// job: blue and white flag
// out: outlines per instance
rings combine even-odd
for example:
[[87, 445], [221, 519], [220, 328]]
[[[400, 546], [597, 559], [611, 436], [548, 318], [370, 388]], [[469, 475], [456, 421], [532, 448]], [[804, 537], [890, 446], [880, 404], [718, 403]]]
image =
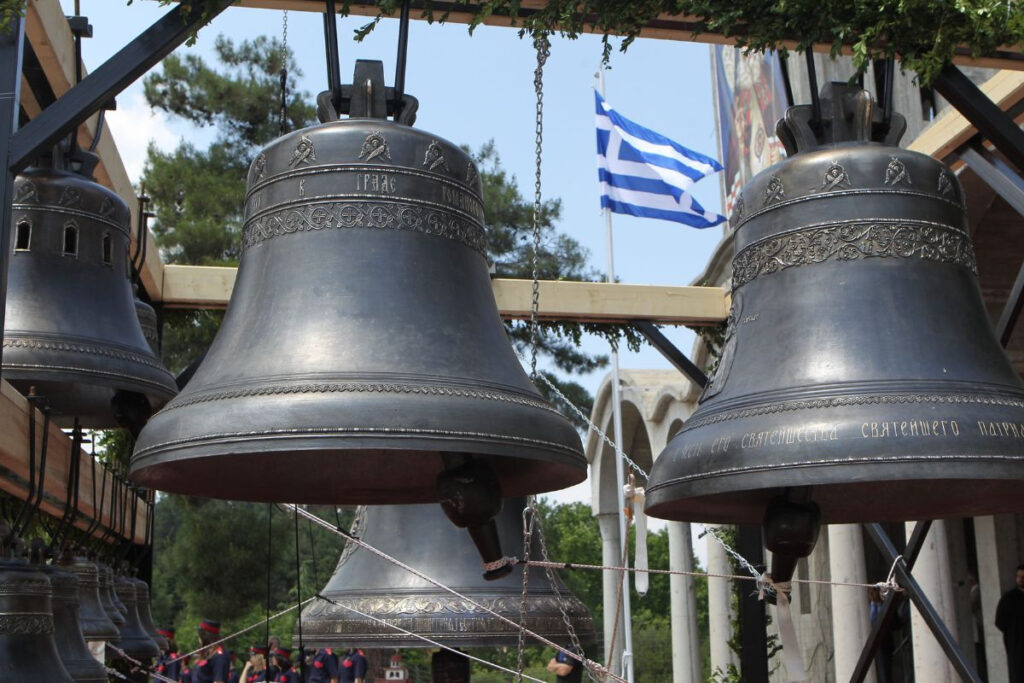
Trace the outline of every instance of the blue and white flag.
[[628, 120], [613, 110], [595, 89], [598, 157], [598, 173], [602, 188], [601, 206], [617, 213], [675, 221], [697, 228], [707, 228], [725, 221], [725, 217], [705, 209], [687, 192], [694, 183], [709, 174], [723, 170], [715, 159], [690, 150], [662, 135]]

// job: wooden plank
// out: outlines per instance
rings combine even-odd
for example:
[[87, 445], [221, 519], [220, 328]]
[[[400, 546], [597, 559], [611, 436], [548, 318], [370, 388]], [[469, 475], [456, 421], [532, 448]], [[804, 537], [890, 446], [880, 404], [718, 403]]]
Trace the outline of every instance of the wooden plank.
[[[909, 149], [943, 160], [977, 133], [976, 128], [961, 114], [955, 109], [951, 107], [945, 111], [909, 145]], [[1024, 73], [1004, 70], [999, 72], [979, 87], [989, 98], [1005, 111], [1024, 99]]]
[[[640, 37], [713, 44], [736, 45], [736, 38], [709, 31], [703, 31], [695, 35], [695, 30], [701, 21], [696, 16], [663, 14], [640, 32]], [[1024, 70], [1024, 59], [1019, 46], [1002, 46], [997, 57], [971, 58], [966, 47], [952, 61], [959, 65], [998, 69]], [[325, 0], [239, 0], [238, 5], [242, 7], [265, 9], [303, 11], [323, 13], [326, 9]], [[434, 2], [434, 14], [439, 17], [445, 9], [450, 9], [446, 22], [468, 24], [473, 17], [473, 13], [458, 9], [465, 6], [457, 3]], [[380, 9], [375, 4], [354, 2], [349, 5], [349, 15], [376, 17]], [[523, 0], [519, 6], [519, 18], [527, 16], [546, 4], [543, 0]], [[483, 20], [483, 25], [498, 26], [516, 26], [511, 17], [504, 16], [492, 16]], [[832, 44], [822, 43], [813, 45], [814, 51], [827, 54], [831, 52]], [[411, 17], [419, 20], [423, 3], [413, 1]], [[798, 43], [796, 39], [782, 43], [787, 49], [795, 49]], [[583, 31], [590, 33], [602, 33], [588, 26]], [[852, 46], [843, 48], [843, 54], [852, 54]]]
[[[540, 316], [544, 319], [574, 321], [622, 322], [637, 319], [676, 324], [713, 324], [725, 319], [728, 312], [727, 292], [723, 288], [636, 285], [563, 281], [541, 281], [540, 286]], [[225, 308], [230, 298], [236, 275], [236, 268], [172, 265], [164, 267], [163, 303], [166, 308]], [[491, 282], [501, 315], [507, 318], [529, 318], [533, 284], [527, 280], [495, 279]]]
[[[29, 468], [28, 428], [30, 403], [5, 380], [0, 385], [0, 489], [24, 501], [28, 493]], [[58, 519], [63, 515], [71, 453], [71, 439], [51, 423], [49, 430], [44, 495], [39, 511]], [[79, 506], [80, 516], [75, 525], [83, 530], [96, 517], [99, 500], [93, 500], [93, 477], [90, 456], [83, 452], [80, 457]], [[105, 526], [110, 525], [109, 504], [114, 487], [112, 475], [97, 467], [96, 498], [100, 499], [104, 479], [107, 483], [100, 522]], [[141, 504], [137, 510], [135, 543], [145, 542], [146, 508]], [[37, 459], [41, 441], [43, 415], [36, 410], [37, 438]], [[130, 520], [125, 524], [130, 531]]]
[[[30, 0], [26, 10], [26, 36], [33, 48], [55, 95], [59, 97], [72, 87], [75, 59], [73, 37], [58, 0]], [[101, 160], [95, 171], [96, 181], [116, 192], [131, 210], [133, 245], [139, 222], [137, 197], [109, 128], [104, 126], [96, 150]], [[152, 234], [147, 232], [147, 258], [142, 270], [142, 284], [151, 297], [159, 297], [162, 284], [162, 262]], [[77, 141], [81, 147], [88, 148], [94, 138], [98, 118], [93, 116], [79, 127]]]

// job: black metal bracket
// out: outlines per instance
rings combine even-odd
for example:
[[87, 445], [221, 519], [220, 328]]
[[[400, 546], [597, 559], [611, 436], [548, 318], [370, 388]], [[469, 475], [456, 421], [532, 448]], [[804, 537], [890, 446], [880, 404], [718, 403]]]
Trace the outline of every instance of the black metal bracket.
[[[977, 140], [957, 151], [957, 155], [987, 184], [1014, 209], [1024, 217], [1024, 180], [997, 155], [993, 154]], [[1004, 348], [1008, 345], [1024, 306], [1024, 263], [1022, 263], [995, 328], [997, 337]]]
[[893, 563], [893, 573], [905, 596], [894, 591], [886, 596], [881, 613], [874, 623], [871, 632], [851, 677], [851, 683], [862, 683], [873, 661], [884, 636], [891, 627], [900, 603], [908, 597], [915, 606], [962, 680], [972, 683], [981, 683], [981, 679], [967, 660], [955, 639], [937, 613], [921, 587], [910, 573], [923, 545], [932, 521], [921, 521], [916, 524], [903, 554], [899, 553], [880, 524], [865, 524], [863, 528], [888, 561]]
[[950, 64], [944, 67], [933, 83], [933, 87], [977, 128], [980, 133], [986, 138], [1019, 170], [1024, 171], [1024, 133], [1014, 120], [987, 96], [965, 75], [955, 66]]
[[[209, 10], [204, 3], [192, 3], [187, 10], [175, 7], [113, 56], [10, 137], [7, 159], [9, 170], [16, 172], [22, 170], [43, 152], [73, 130], [101, 107], [181, 44], [200, 26], [208, 22], [232, 4], [233, 0], [219, 0]], [[6, 88], [0, 83], [0, 93], [13, 92]], [[5, 59], [0, 63], [11, 64], [15, 62]], [[20, 51], [16, 61], [20, 67]]]
[[708, 379], [706, 374], [702, 371], [669, 340], [661, 332], [653, 322], [643, 320], [634, 322], [633, 325], [647, 340], [653, 346], [676, 368], [702, 389], [706, 386]]

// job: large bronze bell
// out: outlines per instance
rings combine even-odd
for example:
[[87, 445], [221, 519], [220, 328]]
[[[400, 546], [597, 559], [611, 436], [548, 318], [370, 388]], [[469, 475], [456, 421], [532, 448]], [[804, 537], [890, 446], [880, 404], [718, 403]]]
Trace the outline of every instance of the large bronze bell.
[[803, 541], [812, 544], [815, 524], [926, 519], [999, 513], [1024, 510], [1024, 386], [994, 337], [980, 295], [961, 186], [949, 168], [932, 158], [896, 147], [905, 125], [897, 113], [888, 127], [867, 93], [843, 84], [830, 84], [822, 91], [823, 117], [816, 121], [811, 106], [792, 107], [777, 127], [790, 157], [756, 176], [741, 192], [732, 221], [735, 232], [731, 310], [721, 360], [695, 412], [655, 462], [646, 495], [648, 514], [666, 519], [734, 523], [766, 523], [770, 535], [794, 522], [805, 530]]
[[78, 617], [83, 637], [87, 642], [106, 641], [118, 641], [120, 630], [111, 620], [101, 601], [99, 572], [96, 565], [82, 557], [69, 556], [60, 559], [61, 568], [75, 575], [78, 581]]
[[79, 583], [75, 574], [55, 565], [47, 565], [41, 568], [49, 579], [52, 589], [52, 607], [54, 622], [54, 632], [56, 648], [65, 669], [76, 683], [108, 683], [108, 677], [104, 665], [93, 657], [83, 636], [79, 618]]
[[[359, 646], [368, 648], [433, 647], [428, 643], [345, 609], [349, 607], [452, 647], [488, 647], [517, 645], [518, 629], [365, 550], [350, 543], [345, 547], [334, 574], [320, 594], [330, 599], [314, 601], [301, 614], [304, 642], [315, 647]], [[372, 546], [413, 567], [513, 621], [519, 621], [523, 566], [517, 564], [511, 576], [495, 583], [482, 579], [472, 543], [447, 522], [439, 508], [429, 505], [367, 506], [353, 533]], [[529, 574], [526, 627], [567, 647], [572, 645], [560, 612], [557, 588], [571, 623], [583, 644], [595, 641], [595, 633], [590, 612], [556, 577], [557, 587], [549, 583], [544, 570], [532, 569]], [[517, 540], [521, 549], [523, 499], [509, 499], [496, 521], [501, 535], [513, 548]], [[530, 556], [540, 558], [539, 539], [534, 533]]]
[[387, 120], [381, 70], [380, 81], [357, 79], [350, 118], [295, 131], [273, 141], [256, 158], [249, 172], [242, 251], [236, 284], [222, 325], [206, 357], [181, 394], [151, 420], [139, 438], [130, 466], [133, 480], [150, 488], [216, 498], [332, 504], [424, 503], [457, 494], [437, 491], [438, 478], [445, 470], [466, 481], [488, 468], [501, 487], [490, 499], [564, 488], [585, 478], [586, 466], [577, 432], [541, 396], [521, 368], [499, 317], [488, 276], [480, 181], [473, 160], [457, 146], [431, 134]]
[[118, 646], [131, 657], [145, 662], [158, 656], [159, 652], [158, 646], [146, 632], [140, 621], [137, 609], [137, 590], [134, 579], [120, 576], [115, 579], [114, 584], [116, 595], [126, 608], [125, 623], [120, 629], [121, 638]]
[[0, 565], [0, 681], [7, 683], [75, 683], [61, 662], [54, 637], [54, 620], [51, 602], [51, 587], [49, 579], [34, 566], [23, 560], [1, 560]]
[[90, 179], [96, 157], [80, 152], [83, 162], [79, 172], [50, 168], [31, 168], [15, 178], [12, 208], [13, 243], [10, 247], [9, 279], [3, 345], [3, 377], [24, 393], [33, 385], [53, 409], [58, 424], [69, 427], [74, 416], [87, 428], [109, 428], [139, 423], [176, 393], [173, 379], [149, 347], [138, 322], [129, 275], [129, 209], [118, 196]]

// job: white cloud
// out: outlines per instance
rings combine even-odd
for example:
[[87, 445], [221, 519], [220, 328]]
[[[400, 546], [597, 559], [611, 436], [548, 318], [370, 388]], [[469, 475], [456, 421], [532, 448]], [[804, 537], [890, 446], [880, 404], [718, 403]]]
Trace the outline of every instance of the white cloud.
[[161, 112], [153, 112], [147, 104], [142, 93], [136, 90], [128, 90], [117, 98], [117, 110], [106, 112], [106, 122], [112, 134], [129, 177], [133, 183], [138, 181], [145, 161], [147, 147], [151, 140], [160, 150], [167, 151], [174, 149], [180, 139], [178, 134], [173, 131], [166, 116]]

